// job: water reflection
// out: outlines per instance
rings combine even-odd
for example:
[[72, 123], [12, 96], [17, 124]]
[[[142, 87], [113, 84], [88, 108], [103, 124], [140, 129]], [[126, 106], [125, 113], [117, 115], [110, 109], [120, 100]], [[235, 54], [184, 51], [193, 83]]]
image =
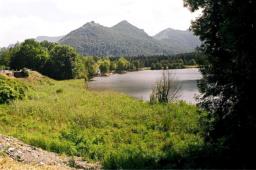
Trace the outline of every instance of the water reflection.
[[[160, 79], [162, 75], [162, 70], [144, 70], [146, 71], [131, 72], [124, 74], [116, 74], [109, 77], [94, 77], [93, 81], [89, 82], [89, 88], [95, 90], [112, 90], [116, 91], [123, 92], [131, 96], [144, 100], [148, 100], [151, 93], [152, 89], [155, 85], [156, 81]], [[183, 69], [169, 70], [170, 75], [175, 78], [177, 82], [180, 86], [180, 91], [178, 97], [178, 99], [186, 101], [190, 103], [196, 103], [194, 96], [199, 94], [197, 84], [197, 80], [201, 79], [202, 76], [198, 69], [192, 68], [194, 69]]]

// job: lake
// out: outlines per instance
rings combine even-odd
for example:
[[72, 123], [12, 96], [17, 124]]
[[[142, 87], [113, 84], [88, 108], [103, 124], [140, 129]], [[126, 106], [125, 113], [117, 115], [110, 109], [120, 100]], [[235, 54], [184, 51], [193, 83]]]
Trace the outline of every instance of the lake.
[[[89, 89], [96, 90], [110, 90], [122, 92], [139, 99], [146, 100], [148, 101], [153, 88], [158, 80], [162, 78], [162, 70], [143, 70], [145, 71], [130, 72], [123, 74], [114, 74], [108, 77], [96, 77], [88, 83]], [[195, 96], [200, 94], [197, 85], [197, 80], [201, 79], [202, 77], [201, 73], [200, 73], [199, 69], [195, 68], [191, 68], [189, 69], [179, 69], [169, 70], [169, 74], [173, 77], [178, 84], [180, 88], [178, 96], [178, 100], [183, 100], [189, 103], [196, 103]]]

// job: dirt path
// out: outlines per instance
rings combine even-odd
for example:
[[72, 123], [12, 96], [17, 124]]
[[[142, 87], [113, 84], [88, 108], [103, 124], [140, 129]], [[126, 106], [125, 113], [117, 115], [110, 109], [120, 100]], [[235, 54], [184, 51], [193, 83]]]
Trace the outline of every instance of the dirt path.
[[[8, 165], [11, 167], [11, 163], [16, 164], [22, 166], [24, 163], [24, 167], [26, 164], [28, 168], [25, 167], [21, 169], [31, 169], [31, 168], [28, 167], [32, 166], [33, 168], [32, 169], [88, 169], [101, 169], [101, 168], [100, 164], [96, 163], [89, 163], [85, 161], [78, 157], [73, 157], [73, 158], [65, 156], [61, 156], [55, 153], [49, 152], [26, 144], [15, 138], [6, 136], [0, 135], [0, 169], [6, 169]], [[11, 169], [15, 169], [16, 168], [9, 168]]]

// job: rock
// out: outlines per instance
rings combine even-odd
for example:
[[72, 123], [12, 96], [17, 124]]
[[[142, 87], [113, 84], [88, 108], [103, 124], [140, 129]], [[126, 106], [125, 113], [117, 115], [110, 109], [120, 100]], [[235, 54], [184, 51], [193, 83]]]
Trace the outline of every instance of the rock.
[[8, 147], [8, 152], [12, 152], [16, 149], [11, 147], [9, 149]]
[[40, 166], [48, 165], [59, 166], [61, 167], [70, 169], [70, 160], [73, 160], [72, 168], [87, 169], [101, 169], [101, 167], [99, 163], [89, 163], [85, 161], [78, 157], [74, 157], [60, 156], [58, 154], [42, 150], [42, 149], [31, 146], [24, 143], [14, 138], [1, 135], [0, 136], [0, 151], [5, 153], [8, 156], [17, 161]]

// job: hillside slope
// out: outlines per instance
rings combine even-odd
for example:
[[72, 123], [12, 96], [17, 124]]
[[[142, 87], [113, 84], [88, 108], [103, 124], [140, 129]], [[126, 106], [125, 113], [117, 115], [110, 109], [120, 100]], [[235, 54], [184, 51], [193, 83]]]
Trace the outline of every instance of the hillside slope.
[[126, 21], [123, 21], [112, 27], [105, 27], [99, 24], [92, 22], [86, 24], [78, 29], [71, 32], [60, 40], [59, 42], [65, 44], [72, 46], [76, 48], [78, 52], [84, 55], [103, 56], [122, 56], [120, 55], [129, 56], [148, 55], [152, 55], [173, 54], [174, 52], [160, 42], [147, 35], [144, 31], [132, 25]]
[[186, 30], [187, 31], [176, 30], [169, 28], [168, 28], [155, 35], [154, 38], [160, 41], [164, 44], [166, 45], [170, 48], [176, 49], [178, 51], [186, 52], [190, 52], [194, 51], [196, 47], [200, 46], [201, 42], [200, 42], [199, 38], [193, 35], [193, 32]]

